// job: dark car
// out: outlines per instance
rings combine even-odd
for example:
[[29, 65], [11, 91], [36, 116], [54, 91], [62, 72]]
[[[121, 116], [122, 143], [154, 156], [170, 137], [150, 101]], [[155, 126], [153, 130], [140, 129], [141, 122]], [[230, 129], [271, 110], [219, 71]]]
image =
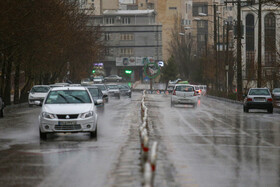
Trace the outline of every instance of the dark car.
[[4, 109], [5, 105], [3, 100], [1, 96], [0, 97], [0, 117], [4, 117]]
[[106, 87], [107, 85], [109, 95], [114, 97], [118, 97], [116, 98], [120, 99], [120, 90], [118, 85], [116, 84], [107, 84]]
[[131, 97], [131, 88], [127, 85], [119, 85], [120, 94], [124, 96], [129, 96], [130, 99]]
[[[96, 106], [104, 106], [104, 97], [101, 90], [99, 88], [91, 86], [89, 86], [87, 87], [93, 99]], [[99, 101], [102, 100], [102, 102]]]
[[246, 94], [245, 97], [243, 107], [244, 112], [248, 113], [250, 109], [266, 109], [269, 113], [273, 113], [273, 101], [272, 96], [268, 88], [251, 88], [248, 92], [247, 96]]
[[102, 91], [103, 97], [105, 100], [105, 102], [108, 102], [109, 101], [108, 90], [107, 86], [104, 84], [93, 84], [92, 87], [96, 87], [100, 89]]

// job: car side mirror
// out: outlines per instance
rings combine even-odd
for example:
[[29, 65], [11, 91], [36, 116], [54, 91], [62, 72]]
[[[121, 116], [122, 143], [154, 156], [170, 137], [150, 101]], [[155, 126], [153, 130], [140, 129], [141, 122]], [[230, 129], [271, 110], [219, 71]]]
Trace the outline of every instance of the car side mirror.
[[95, 103], [97, 105], [99, 105], [103, 103], [103, 99], [97, 99]]
[[42, 105], [42, 102], [40, 101], [35, 101], [35, 103], [34, 101], [35, 105], [40, 106]]

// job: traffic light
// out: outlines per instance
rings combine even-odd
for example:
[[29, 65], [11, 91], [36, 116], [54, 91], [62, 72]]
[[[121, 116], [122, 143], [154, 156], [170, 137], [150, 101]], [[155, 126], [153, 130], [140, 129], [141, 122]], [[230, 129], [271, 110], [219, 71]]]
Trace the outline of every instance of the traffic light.
[[125, 70], [125, 73], [130, 75], [131, 73], [132, 75], [132, 70]]
[[92, 71], [93, 75], [96, 71], [94, 68]]

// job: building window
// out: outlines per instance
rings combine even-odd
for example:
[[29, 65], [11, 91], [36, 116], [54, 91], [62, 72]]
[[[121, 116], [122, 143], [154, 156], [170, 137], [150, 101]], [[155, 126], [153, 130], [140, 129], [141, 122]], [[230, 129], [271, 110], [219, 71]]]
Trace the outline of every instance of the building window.
[[122, 17], [122, 24], [130, 24], [130, 17]]
[[106, 41], [110, 40], [110, 33], [105, 33], [105, 39]]
[[205, 42], [206, 41], [205, 38], [206, 40], [206, 35], [204, 34], [199, 34], [197, 35], [198, 41], [199, 42]]
[[108, 17], [104, 19], [106, 19], [106, 24], [114, 24], [114, 20], [115, 22], [114, 17]]
[[120, 40], [134, 40], [134, 35], [132, 34], [121, 34], [120, 36]]
[[254, 70], [256, 69], [255, 64], [255, 52], [253, 51], [246, 51], [246, 75], [247, 79], [251, 79], [249, 80], [255, 79], [256, 75], [255, 74], [256, 71]]
[[123, 56], [130, 56], [134, 54], [134, 49], [132, 48], [121, 48], [120, 51], [120, 55]]
[[254, 22], [254, 15], [250, 14], [249, 13], [246, 17], [246, 51], [254, 51], [254, 31], [255, 27]]
[[271, 14], [266, 15], [264, 19], [264, 23], [265, 27], [264, 29], [265, 39], [265, 65], [268, 66], [275, 64], [276, 58], [276, 21], [275, 16], [273, 13], [269, 13]]
[[202, 21], [197, 21], [197, 27], [200, 28], [206, 28], [207, 24], [207, 21], [201, 20]]
[[176, 7], [169, 7], [169, 10], [176, 10], [178, 8]]
[[193, 3], [193, 16], [199, 16], [199, 13], [203, 13], [207, 15], [208, 13], [208, 3]]

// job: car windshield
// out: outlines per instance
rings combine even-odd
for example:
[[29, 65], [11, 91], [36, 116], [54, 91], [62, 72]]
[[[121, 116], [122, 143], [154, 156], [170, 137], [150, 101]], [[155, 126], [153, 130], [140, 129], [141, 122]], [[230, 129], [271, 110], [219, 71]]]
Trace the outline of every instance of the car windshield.
[[280, 92], [280, 88], [276, 88], [278, 89], [274, 89], [273, 92], [275, 93], [278, 92], [276, 93]]
[[56, 91], [52, 91], [49, 93], [47, 98], [45, 104], [70, 104], [87, 103], [91, 103], [91, 100], [86, 90], [60, 90]]
[[118, 89], [118, 85], [107, 85], [109, 89]]
[[99, 92], [98, 88], [88, 88], [89, 91], [92, 97], [98, 97], [99, 96]]
[[178, 91], [189, 92], [193, 92], [194, 90], [195, 89], [191, 86], [177, 86], [175, 90]]
[[269, 91], [266, 89], [251, 89], [249, 93], [249, 95], [270, 95]]
[[50, 88], [48, 87], [33, 87], [31, 90], [32, 93], [47, 93], [48, 92]]

